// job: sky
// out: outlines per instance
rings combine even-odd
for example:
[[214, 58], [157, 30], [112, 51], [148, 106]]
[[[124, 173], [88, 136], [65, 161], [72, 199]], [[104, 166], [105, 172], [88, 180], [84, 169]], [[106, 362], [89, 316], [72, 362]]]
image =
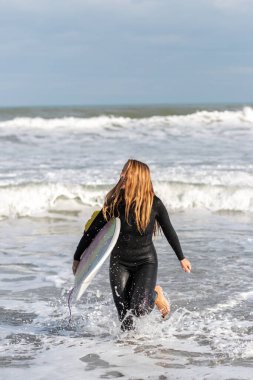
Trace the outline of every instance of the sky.
[[253, 103], [253, 0], [67, 0], [0, 0], [0, 107], [10, 106], [57, 105], [150, 104], [215, 103]]

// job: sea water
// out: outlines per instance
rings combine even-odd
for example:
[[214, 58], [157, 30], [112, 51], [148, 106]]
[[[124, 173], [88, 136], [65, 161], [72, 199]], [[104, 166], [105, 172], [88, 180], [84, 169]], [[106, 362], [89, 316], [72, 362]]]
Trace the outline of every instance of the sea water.
[[[252, 285], [253, 215], [253, 108], [249, 106], [179, 106], [169, 107], [148, 106], [142, 107], [81, 107], [0, 109], [0, 297], [0, 379], [26, 379], [28, 375], [35, 379], [81, 379], [212, 379], [253, 379], [253, 289]], [[70, 324], [67, 303], [68, 292], [73, 285], [71, 266], [74, 251], [82, 234], [84, 224], [94, 209], [101, 207], [105, 194], [118, 180], [121, 168], [128, 158], [136, 158], [149, 164], [156, 193], [165, 202], [185, 254], [192, 262], [192, 274], [183, 273], [175, 255], [163, 235], [156, 237], [155, 242], [159, 260], [158, 282], [163, 288], [171, 303], [171, 316], [163, 322], [157, 310], [137, 321], [136, 332], [121, 333], [110, 289], [107, 262], [94, 280], [81, 300], [72, 309], [73, 316]]]

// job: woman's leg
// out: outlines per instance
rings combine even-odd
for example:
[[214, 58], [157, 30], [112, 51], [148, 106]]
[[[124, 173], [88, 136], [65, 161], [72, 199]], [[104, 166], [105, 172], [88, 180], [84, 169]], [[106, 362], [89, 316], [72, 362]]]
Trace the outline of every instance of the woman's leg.
[[138, 268], [132, 275], [132, 283], [131, 296], [129, 308], [133, 314], [127, 316], [124, 320], [122, 324], [122, 330], [129, 330], [134, 328], [133, 321], [133, 315], [137, 317], [150, 313], [154, 307], [155, 301], [157, 294], [154, 289], [156, 284], [157, 274], [157, 263], [147, 263], [138, 267]]
[[165, 319], [169, 316], [170, 310], [170, 306], [169, 302], [164, 295], [162, 287], [160, 285], [156, 285], [155, 290], [155, 291], [157, 295], [155, 302], [156, 307], [157, 307], [161, 314], [163, 319]]
[[130, 272], [128, 271], [126, 267], [116, 262], [111, 262], [110, 267], [110, 283], [114, 301], [118, 312], [119, 320], [122, 321], [130, 307], [131, 287], [132, 285]]

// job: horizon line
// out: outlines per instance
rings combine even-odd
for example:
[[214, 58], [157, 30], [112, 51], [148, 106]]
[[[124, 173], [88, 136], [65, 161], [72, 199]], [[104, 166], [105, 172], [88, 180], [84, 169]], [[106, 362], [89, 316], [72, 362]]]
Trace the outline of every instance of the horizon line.
[[228, 101], [226, 102], [186, 102], [170, 103], [162, 102], [158, 103], [154, 102], [140, 103], [97, 103], [86, 104], [82, 103], [78, 104], [38, 104], [28, 105], [30, 104], [24, 105], [0, 105], [0, 110], [6, 109], [10, 109], [19, 108], [17, 109], [26, 108], [63, 108], [90, 107], [94, 108], [105, 107], [150, 107], [179, 107], [186, 106], [184, 107], [205, 106], [251, 106], [253, 105], [253, 101], [245, 102], [241, 101], [235, 102]]

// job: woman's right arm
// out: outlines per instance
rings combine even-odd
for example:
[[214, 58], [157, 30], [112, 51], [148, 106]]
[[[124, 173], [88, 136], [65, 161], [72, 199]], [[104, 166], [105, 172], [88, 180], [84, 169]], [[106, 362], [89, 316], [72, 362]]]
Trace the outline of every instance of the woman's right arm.
[[85, 232], [80, 240], [75, 252], [74, 257], [74, 261], [79, 262], [82, 255], [86, 248], [87, 248], [98, 233], [104, 226], [107, 222], [103, 215], [103, 214], [102, 210], [101, 210], [91, 224], [87, 231], [83, 231]]

